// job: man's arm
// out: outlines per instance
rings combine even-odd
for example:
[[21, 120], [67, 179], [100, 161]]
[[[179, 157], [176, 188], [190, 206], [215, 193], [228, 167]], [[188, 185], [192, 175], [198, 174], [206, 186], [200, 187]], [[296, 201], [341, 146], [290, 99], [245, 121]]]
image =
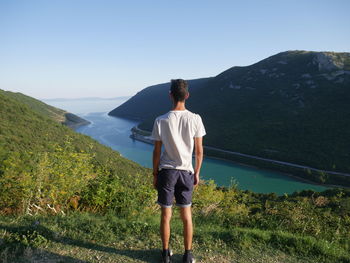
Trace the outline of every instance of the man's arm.
[[197, 186], [199, 182], [199, 176], [202, 163], [203, 159], [203, 147], [202, 140], [203, 142], [203, 137], [196, 137], [194, 138], [195, 142], [195, 157], [194, 182], [194, 186]]
[[160, 160], [161, 151], [162, 143], [161, 141], [154, 141], [153, 159], [153, 185], [156, 190], [157, 188], [157, 177]]

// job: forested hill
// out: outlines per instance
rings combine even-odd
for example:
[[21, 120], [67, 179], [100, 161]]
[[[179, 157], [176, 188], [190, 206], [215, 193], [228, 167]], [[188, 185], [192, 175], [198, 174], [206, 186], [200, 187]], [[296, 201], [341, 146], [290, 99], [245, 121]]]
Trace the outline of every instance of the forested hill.
[[[305, 165], [321, 169], [350, 173], [350, 53], [299, 51], [286, 51], [267, 58], [250, 66], [240, 67], [233, 67], [212, 78], [207, 79], [194, 88], [189, 87], [191, 95], [187, 105], [188, 109], [201, 114], [207, 130], [205, 145], [263, 157]], [[149, 87], [140, 92], [124, 104], [109, 113], [116, 116], [137, 118], [144, 121], [138, 126], [142, 129], [151, 130], [154, 118], [166, 111], [163, 100], [166, 100], [169, 83], [161, 85]], [[171, 103], [166, 101], [169, 110]]]
[[[115, 116], [119, 116], [144, 121], [148, 119], [153, 119], [160, 114], [159, 113], [168, 111], [171, 105], [169, 99], [169, 95], [170, 83], [168, 82], [148, 87], [139, 92], [124, 103], [120, 106], [108, 113], [108, 115]], [[202, 78], [200, 79], [188, 80], [189, 85], [191, 88], [191, 93], [202, 87], [207, 83], [210, 78]], [[188, 100], [191, 101], [192, 97]]]
[[26, 95], [19, 92], [15, 92], [7, 91], [0, 90], [3, 94], [9, 97], [27, 105], [28, 106], [37, 113], [42, 114], [52, 119], [69, 127], [74, 128], [82, 125], [86, 125], [90, 123], [90, 122], [76, 115], [61, 109], [54, 107], [32, 97]]

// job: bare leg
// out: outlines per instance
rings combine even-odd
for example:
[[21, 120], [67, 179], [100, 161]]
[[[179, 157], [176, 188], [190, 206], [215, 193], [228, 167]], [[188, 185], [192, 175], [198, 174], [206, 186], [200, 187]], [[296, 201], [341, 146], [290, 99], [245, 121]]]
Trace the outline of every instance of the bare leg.
[[191, 206], [187, 207], [182, 207], [180, 208], [181, 218], [183, 222], [183, 226], [184, 244], [185, 250], [191, 250], [192, 248], [193, 229], [192, 220], [192, 213]]
[[161, 238], [163, 245], [163, 249], [169, 249], [170, 230], [170, 222], [172, 214], [172, 208], [167, 208], [161, 207], [161, 217], [160, 230]]

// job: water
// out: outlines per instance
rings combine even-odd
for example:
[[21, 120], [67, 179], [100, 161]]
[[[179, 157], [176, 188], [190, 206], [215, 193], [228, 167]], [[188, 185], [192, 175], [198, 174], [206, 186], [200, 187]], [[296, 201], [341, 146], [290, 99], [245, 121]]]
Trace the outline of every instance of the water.
[[[109, 100], [106, 104], [106, 100], [96, 99], [86, 100], [62, 101], [61, 106], [59, 101], [43, 101], [56, 107], [62, 108], [90, 121], [91, 124], [77, 128], [76, 131], [92, 137], [101, 143], [109, 146], [113, 149], [118, 151], [125, 157], [138, 163], [146, 167], [152, 168], [152, 145], [130, 139], [130, 129], [139, 122], [130, 120], [108, 116], [107, 112], [123, 103], [126, 99]], [[280, 173], [237, 164], [229, 161], [219, 160], [209, 158], [205, 158], [201, 170], [201, 177], [204, 179], [213, 179], [218, 186], [228, 186], [233, 181], [238, 184], [239, 189], [250, 190], [256, 192], [265, 193], [274, 192], [278, 194], [289, 193], [300, 190], [309, 189], [320, 191], [327, 189], [326, 187], [306, 183]]]

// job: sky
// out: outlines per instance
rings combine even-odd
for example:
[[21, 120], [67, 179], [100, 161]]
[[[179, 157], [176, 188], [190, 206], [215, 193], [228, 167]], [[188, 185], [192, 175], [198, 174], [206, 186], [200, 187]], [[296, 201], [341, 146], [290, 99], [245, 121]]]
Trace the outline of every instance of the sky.
[[350, 52], [350, 0], [247, 0], [241, 1], [225, 0], [126, 0], [122, 1], [90, 0], [62, 0], [58, 1], [42, 0], [0, 0], [0, 89], [18, 92], [40, 99], [63, 98], [132, 96], [147, 86], [165, 82], [175, 78], [191, 79], [214, 76], [233, 66], [248, 66], [274, 54], [288, 50], [300, 50]]

